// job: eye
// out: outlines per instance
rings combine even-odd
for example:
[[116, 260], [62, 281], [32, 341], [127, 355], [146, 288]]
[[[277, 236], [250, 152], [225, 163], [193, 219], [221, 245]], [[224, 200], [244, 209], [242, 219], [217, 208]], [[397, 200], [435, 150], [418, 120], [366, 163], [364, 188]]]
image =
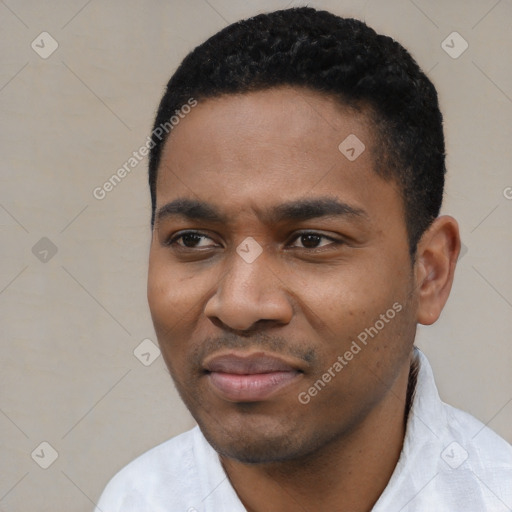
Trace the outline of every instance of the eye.
[[313, 232], [301, 232], [296, 234], [293, 240], [301, 240], [302, 243], [305, 249], [314, 249], [322, 247], [329, 244], [318, 245], [321, 239], [327, 240], [333, 244], [341, 244], [342, 242], [326, 236], [319, 233]]
[[[171, 246], [176, 245], [179, 247], [187, 249], [193, 249], [199, 247], [211, 247], [211, 245], [197, 245], [202, 240], [211, 240], [211, 238], [204, 234], [198, 232], [192, 231], [186, 231], [179, 234], [166, 241], [166, 245]], [[180, 239], [183, 243], [177, 243]]]
[[[185, 231], [175, 235], [165, 242], [165, 245], [183, 249], [201, 249], [211, 248], [216, 245], [211, 238], [203, 233], [194, 231]], [[299, 232], [293, 237], [292, 242], [301, 240], [302, 247], [290, 244], [293, 247], [301, 249], [318, 249], [330, 245], [339, 245], [344, 242], [337, 240], [320, 233], [307, 231], [309, 232]], [[209, 240], [213, 242], [210, 244], [200, 242], [205, 242]], [[328, 243], [321, 243], [322, 240]]]

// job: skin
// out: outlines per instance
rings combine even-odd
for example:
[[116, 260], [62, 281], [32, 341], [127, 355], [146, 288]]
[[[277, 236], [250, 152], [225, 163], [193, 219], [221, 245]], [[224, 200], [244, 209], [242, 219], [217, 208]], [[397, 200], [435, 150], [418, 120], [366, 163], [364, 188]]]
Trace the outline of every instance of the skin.
[[[296, 88], [282, 87], [265, 91], [225, 96], [200, 102], [172, 132], [164, 148], [157, 181], [157, 212], [177, 197], [211, 202], [229, 221], [222, 223], [170, 215], [156, 219], [150, 252], [148, 298], [154, 325], [164, 358], [180, 394], [211, 445], [219, 452], [223, 468], [248, 511], [326, 510], [369, 511], [382, 493], [397, 463], [403, 442], [406, 391], [417, 323], [435, 323], [449, 295], [460, 245], [457, 222], [449, 216], [438, 217], [420, 240], [414, 265], [410, 259], [403, 206], [396, 183], [381, 179], [373, 170], [375, 137], [364, 111], [350, 110], [324, 94]], [[263, 401], [242, 403], [223, 399], [213, 388], [201, 365], [206, 357], [234, 350], [246, 354], [261, 352], [280, 355], [298, 367], [302, 373], [280, 392]], [[364, 213], [275, 222], [267, 214], [283, 202], [316, 197], [333, 197]], [[396, 302], [403, 307], [308, 404], [299, 403], [298, 394], [308, 390], [350, 347], [358, 334], [374, 324]], [[337, 148], [349, 134], [356, 134], [367, 149], [352, 163]], [[235, 251], [248, 237], [255, 238], [263, 252], [250, 264]], [[202, 236], [177, 239], [170, 246], [165, 242], [186, 230], [198, 231]], [[317, 237], [300, 237], [301, 230], [314, 231]]]

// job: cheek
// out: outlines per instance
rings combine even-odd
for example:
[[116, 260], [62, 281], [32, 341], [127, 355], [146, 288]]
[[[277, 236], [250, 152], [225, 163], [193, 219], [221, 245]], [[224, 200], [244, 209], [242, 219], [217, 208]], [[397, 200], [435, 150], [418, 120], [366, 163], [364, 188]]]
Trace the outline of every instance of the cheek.
[[373, 271], [365, 268], [357, 269], [353, 267], [345, 271], [335, 272], [321, 280], [315, 279], [315, 287], [311, 286], [304, 287], [303, 299], [306, 304], [320, 316], [328, 319], [335, 324], [345, 325], [358, 323], [367, 319], [372, 319], [376, 313], [382, 313], [394, 303], [401, 295], [403, 288], [402, 278], [398, 275], [391, 279], [387, 276], [391, 274], [383, 270]]
[[147, 292], [148, 302], [156, 334], [166, 363], [169, 368], [172, 361], [181, 361], [181, 367], [193, 347], [194, 340], [202, 338], [198, 330], [205, 324], [202, 322], [204, 306], [211, 289], [212, 276], [205, 272], [199, 273], [191, 267], [185, 272], [169, 262], [168, 255], [156, 248], [150, 255]]
[[381, 358], [383, 352], [395, 349], [403, 338], [401, 332], [406, 314], [404, 309], [409, 288], [407, 274], [403, 267], [375, 265], [369, 266], [362, 265], [358, 270], [354, 266], [348, 271], [333, 271], [328, 279], [316, 280], [315, 288], [308, 286], [301, 295], [303, 303], [302, 310], [319, 338], [325, 340], [318, 349], [323, 353], [322, 360], [326, 363], [349, 350], [353, 341], [360, 341], [361, 352], [356, 359], [369, 362]]
[[190, 313], [193, 303], [191, 288], [178, 276], [164, 256], [160, 254], [161, 251], [155, 250], [150, 253], [147, 294], [148, 302], [156, 334], [165, 357], [165, 352], [171, 348], [175, 349], [173, 340], [180, 340], [180, 331], [183, 327], [184, 321]]
[[168, 324], [174, 321], [187, 313], [187, 312], [198, 299], [198, 287], [190, 283], [193, 274], [185, 275], [177, 269], [176, 265], [172, 265], [164, 251], [158, 248], [151, 250], [149, 261], [148, 278], [148, 301], [151, 312], [157, 321], [164, 322]]

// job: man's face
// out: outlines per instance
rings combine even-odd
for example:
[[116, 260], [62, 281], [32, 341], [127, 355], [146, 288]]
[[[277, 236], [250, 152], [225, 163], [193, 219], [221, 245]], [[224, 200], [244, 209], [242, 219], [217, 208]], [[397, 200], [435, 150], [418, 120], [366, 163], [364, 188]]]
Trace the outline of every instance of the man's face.
[[[388, 398], [399, 376], [407, 370], [416, 328], [414, 286], [402, 201], [396, 185], [379, 177], [374, 171], [373, 136], [365, 115], [344, 108], [328, 97], [310, 91], [284, 87], [250, 94], [230, 95], [201, 102], [174, 129], [165, 146], [158, 173], [156, 219], [150, 254], [148, 299], [161, 351], [181, 396], [210, 443], [222, 454], [248, 463], [285, 460], [307, 455], [355, 429]], [[204, 215], [206, 209], [197, 207], [178, 214], [170, 204], [180, 198], [207, 205], [219, 215]], [[362, 147], [349, 144], [341, 150], [337, 147], [352, 133], [366, 146], [363, 152], [353, 160]], [[331, 203], [314, 201], [327, 199], [339, 202], [334, 211]]]

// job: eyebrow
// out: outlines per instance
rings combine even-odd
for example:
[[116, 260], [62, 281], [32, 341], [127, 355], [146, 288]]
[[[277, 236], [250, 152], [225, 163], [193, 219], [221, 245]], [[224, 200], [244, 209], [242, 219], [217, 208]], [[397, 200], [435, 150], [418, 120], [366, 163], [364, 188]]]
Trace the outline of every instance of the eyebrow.
[[[354, 207], [335, 198], [329, 197], [317, 197], [290, 201], [278, 205], [263, 215], [263, 220], [270, 224], [288, 221], [302, 221], [322, 217], [339, 217], [368, 218], [367, 212], [360, 208]], [[227, 224], [231, 221], [229, 216], [222, 213], [211, 203], [188, 198], [178, 198], [164, 205], [158, 209], [156, 216], [157, 222], [176, 216], [191, 220]]]

